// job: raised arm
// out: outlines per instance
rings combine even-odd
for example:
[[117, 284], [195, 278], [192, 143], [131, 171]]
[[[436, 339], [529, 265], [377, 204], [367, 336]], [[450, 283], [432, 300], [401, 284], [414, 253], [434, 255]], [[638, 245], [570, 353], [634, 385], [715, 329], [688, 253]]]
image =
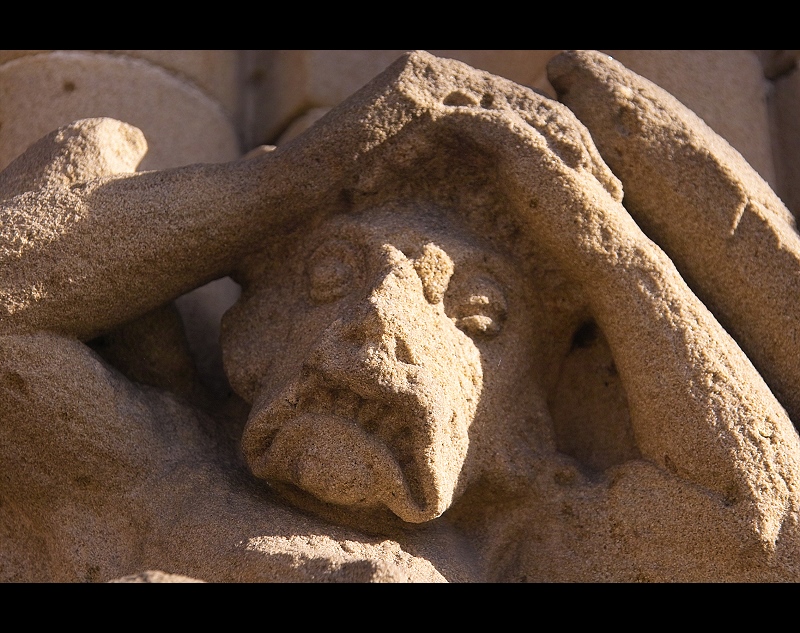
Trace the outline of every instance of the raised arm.
[[588, 128], [602, 156], [622, 182], [625, 190], [625, 206], [642, 229], [665, 250], [691, 288], [737, 341], [785, 407], [796, 424], [800, 424], [800, 360], [794, 345], [800, 338], [800, 311], [796, 300], [800, 293], [800, 240], [792, 215], [773, 191], [739, 153], [672, 95], [607, 56], [594, 51], [572, 51], [558, 56], [549, 64], [549, 77], [560, 98]]
[[[647, 246], [640, 231], [627, 232], [637, 246], [621, 248], [638, 271], [629, 281], [630, 289], [598, 296], [592, 301], [604, 318], [618, 363], [630, 363], [628, 389], [638, 439], [646, 454], [667, 467], [705, 473], [717, 481], [712, 487], [722, 492], [727, 481], [729, 502], [751, 499], [763, 541], [774, 541], [787, 514], [797, 509], [798, 440], [781, 403], [796, 420], [800, 412], [800, 367], [792, 343], [800, 334], [800, 314], [795, 303], [800, 275], [800, 241], [791, 214], [765, 182], [735, 150], [675, 98], [607, 56], [591, 51], [564, 53], [549, 63], [549, 76], [561, 99], [588, 127], [602, 155], [624, 184], [626, 208], [641, 228], [668, 254]], [[625, 294], [640, 297], [622, 317], [636, 327], [626, 332], [618, 307]], [[624, 282], [625, 275], [611, 270], [607, 288]], [[681, 451], [680, 465], [675, 459], [675, 450]], [[700, 461], [716, 455], [705, 467]], [[664, 406], [675, 408], [665, 417]]]
[[229, 273], [236, 256], [271, 235], [271, 219], [280, 220], [280, 213], [271, 206], [276, 191], [270, 188], [270, 158], [216, 165], [199, 165], [154, 172], [132, 173], [147, 147], [138, 129], [107, 118], [79, 121], [46, 136], [7, 168], [0, 178], [0, 272], [0, 332], [50, 330], [86, 340], [155, 307], [203, 283]]
[[594, 316], [608, 340], [628, 398], [635, 439], [643, 457], [666, 471], [703, 487], [732, 509], [732, 516], [766, 547], [774, 546], [787, 516], [798, 510], [795, 478], [799, 471], [800, 441], [787, 415], [745, 353], [684, 281], [669, 256], [640, 229], [622, 203], [622, 187], [599, 156], [586, 129], [564, 106], [534, 94], [508, 88], [502, 99], [494, 97], [493, 108], [463, 107], [443, 114], [442, 125], [473, 141], [496, 161], [510, 201], [523, 221], [531, 240], [585, 293]]

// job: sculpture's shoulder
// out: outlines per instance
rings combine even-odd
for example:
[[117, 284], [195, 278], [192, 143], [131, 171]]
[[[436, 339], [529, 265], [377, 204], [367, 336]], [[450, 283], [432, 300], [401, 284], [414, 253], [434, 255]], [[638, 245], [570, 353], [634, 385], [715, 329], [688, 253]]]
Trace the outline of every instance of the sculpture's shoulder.
[[162, 389], [135, 383], [109, 364], [86, 345], [74, 339], [48, 332], [0, 336], [0, 453], [2, 461], [0, 529], [0, 581], [94, 581], [123, 575], [128, 569], [141, 570], [142, 540], [147, 534], [158, 541], [160, 532], [167, 530], [158, 521], [170, 522], [170, 507], [178, 498], [173, 473], [183, 473], [194, 464], [199, 472], [214, 460], [219, 442], [213, 437], [213, 421], [185, 400]]
[[[0, 335], [0, 390], [3, 414], [14, 418], [27, 415], [26, 410], [43, 412], [50, 410], [66, 414], [71, 405], [79, 407], [92, 401], [102, 411], [102, 396], [121, 396], [118, 389], [125, 384], [125, 380], [115, 380], [114, 372], [86, 345], [72, 338], [46, 332]], [[107, 400], [109, 405], [115, 401]]]
[[0, 427], [3, 438], [3, 462], [16, 467], [3, 469], [31, 493], [26, 475], [41, 483], [43, 488], [62, 486], [71, 490], [77, 478], [88, 477], [106, 484], [114, 480], [134, 481], [152, 470], [179, 442], [196, 447], [213, 442], [203, 438], [208, 429], [197, 423], [203, 416], [188, 402], [166, 391], [134, 382], [106, 362], [86, 345], [72, 338], [45, 332], [0, 336]]

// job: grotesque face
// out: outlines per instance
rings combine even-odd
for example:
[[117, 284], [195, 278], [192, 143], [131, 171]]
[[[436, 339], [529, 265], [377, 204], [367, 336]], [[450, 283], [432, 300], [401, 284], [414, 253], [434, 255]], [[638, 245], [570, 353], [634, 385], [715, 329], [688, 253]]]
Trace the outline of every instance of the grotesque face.
[[440, 515], [463, 489], [467, 480], [464, 470], [473, 425], [485, 385], [483, 364], [488, 356], [498, 365], [516, 342], [502, 339], [509, 311], [508, 282], [514, 274], [504, 259], [473, 238], [467, 239], [437, 215], [372, 211], [364, 215], [339, 216], [318, 227], [282, 261], [272, 261], [250, 275], [242, 301], [227, 315], [223, 328], [226, 367], [236, 390], [254, 404], [241, 442], [247, 462], [255, 476], [303, 491], [326, 503], [362, 509], [386, 508], [406, 522], [424, 522]]

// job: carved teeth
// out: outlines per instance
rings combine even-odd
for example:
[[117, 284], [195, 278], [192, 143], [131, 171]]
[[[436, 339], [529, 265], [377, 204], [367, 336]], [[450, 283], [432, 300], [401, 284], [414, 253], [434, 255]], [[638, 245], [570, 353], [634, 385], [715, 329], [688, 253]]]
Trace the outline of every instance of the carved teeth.
[[297, 406], [297, 412], [319, 413], [326, 415], [333, 415], [337, 417], [353, 421], [370, 433], [375, 433], [392, 412], [393, 407], [378, 400], [365, 398], [347, 388], [331, 387], [320, 384], [316, 384], [304, 393]]

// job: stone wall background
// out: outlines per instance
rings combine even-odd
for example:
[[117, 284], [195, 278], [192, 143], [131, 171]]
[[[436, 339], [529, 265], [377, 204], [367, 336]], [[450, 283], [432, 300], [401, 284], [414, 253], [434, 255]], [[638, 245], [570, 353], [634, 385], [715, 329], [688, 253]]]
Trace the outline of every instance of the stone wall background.
[[[143, 129], [150, 148], [139, 169], [162, 169], [200, 162], [232, 161], [261, 145], [280, 144], [298, 134], [388, 66], [402, 50], [5, 50], [0, 51], [0, 169], [4, 168], [30, 144], [57, 127], [80, 118], [106, 116], [120, 119]], [[775, 190], [796, 217], [800, 212], [800, 71], [797, 63], [800, 51], [772, 50], [606, 50], [609, 55], [672, 93], [736, 148]], [[219, 318], [238, 296], [238, 285], [225, 277], [176, 300], [201, 374], [212, 387], [225, 389], [218, 343]], [[429, 50], [434, 55], [458, 59], [470, 65], [555, 95], [546, 78], [546, 64], [559, 50]]]

